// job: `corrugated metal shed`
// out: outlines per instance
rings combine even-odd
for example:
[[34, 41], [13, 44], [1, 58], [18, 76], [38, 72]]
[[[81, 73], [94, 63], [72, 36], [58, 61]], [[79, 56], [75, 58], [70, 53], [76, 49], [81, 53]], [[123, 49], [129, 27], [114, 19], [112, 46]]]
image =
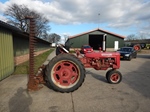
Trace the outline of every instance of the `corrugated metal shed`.
[[[13, 73], [15, 65], [14, 64], [14, 60], [15, 56], [18, 56], [23, 55], [29, 53], [29, 34], [23, 32], [17, 28], [4, 22], [0, 20], [0, 81], [6, 77], [7, 77]], [[42, 50], [49, 49], [51, 43], [48, 42], [42, 39], [38, 38], [37, 39], [36, 50], [38, 51]]]
[[0, 80], [1, 80], [7, 77], [14, 72], [14, 63], [13, 48], [12, 36], [11, 32], [9, 32], [5, 30], [2, 30], [0, 27]]
[[69, 38], [66, 43], [66, 44], [70, 44], [73, 43], [72, 47], [77, 48], [81, 48], [82, 45], [87, 44], [92, 46], [93, 48], [98, 49], [98, 47], [102, 47], [103, 36], [106, 35], [106, 48], [114, 48], [114, 43], [117, 41], [119, 45], [117, 46], [121, 47], [124, 46], [124, 39], [125, 37], [111, 32], [104, 30], [97, 28], [99, 29], [96, 29], [86, 32], [76, 35], [69, 37]]

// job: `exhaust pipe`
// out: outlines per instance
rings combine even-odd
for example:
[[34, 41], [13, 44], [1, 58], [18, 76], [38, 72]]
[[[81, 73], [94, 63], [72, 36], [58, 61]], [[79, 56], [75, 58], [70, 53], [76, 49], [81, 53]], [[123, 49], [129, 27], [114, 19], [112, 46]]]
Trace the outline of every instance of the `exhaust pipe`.
[[103, 37], [103, 47], [102, 51], [105, 52], [106, 50], [106, 38], [107, 34], [104, 34]]

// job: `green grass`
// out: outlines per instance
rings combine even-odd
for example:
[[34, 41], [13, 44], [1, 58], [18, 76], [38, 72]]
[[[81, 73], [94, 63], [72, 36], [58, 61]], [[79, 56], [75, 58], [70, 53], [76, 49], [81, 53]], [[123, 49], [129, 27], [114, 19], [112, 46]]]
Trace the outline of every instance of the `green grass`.
[[[54, 49], [50, 49], [50, 50], [39, 55], [35, 57], [35, 73], [36, 73], [39, 67], [44, 63], [48, 56], [53, 50], [54, 52]], [[23, 63], [18, 65], [15, 67], [15, 71], [14, 71], [13, 75], [24, 74], [29, 74], [29, 61], [27, 61]]]
[[71, 50], [70, 53], [75, 53], [75, 51], [73, 50]]

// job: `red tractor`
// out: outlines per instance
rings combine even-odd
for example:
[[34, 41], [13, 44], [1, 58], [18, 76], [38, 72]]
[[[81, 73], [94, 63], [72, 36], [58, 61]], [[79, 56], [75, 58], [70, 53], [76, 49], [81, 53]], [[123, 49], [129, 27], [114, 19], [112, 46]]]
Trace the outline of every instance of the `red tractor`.
[[116, 70], [120, 68], [120, 54], [117, 52], [106, 52], [102, 51], [83, 54], [79, 54], [81, 53], [77, 50], [76, 51], [76, 55], [72, 54], [70, 54], [68, 50], [63, 46], [59, 44], [56, 50], [57, 52], [57, 56], [54, 57], [45, 68], [45, 73], [46, 79], [51, 88], [56, 91], [63, 92], [61, 93], [68, 92], [72, 92], [80, 87], [84, 81], [86, 72], [85, 73], [85, 68], [93, 68], [96, 70], [107, 70], [108, 68], [112, 68], [111, 69], [107, 71], [106, 76], [107, 81], [112, 84], [117, 84], [121, 82], [122, 78], [122, 76], [120, 72]]
[[[116, 53], [103, 52], [99, 51], [99, 52], [86, 53], [82, 56], [78, 50], [76, 50], [76, 56], [72, 54], [69, 54], [69, 47], [60, 45], [59, 44], [56, 50], [56, 56], [50, 61], [48, 65], [39, 67], [37, 74], [34, 73], [34, 51], [36, 39], [35, 36], [35, 21], [33, 17], [27, 17], [25, 18], [30, 20], [29, 27], [30, 25], [29, 44], [29, 55], [29, 80], [27, 86], [28, 86], [28, 90], [36, 90], [40, 89], [39, 84], [44, 84], [46, 80], [50, 86], [55, 90], [61, 92], [72, 92], [80, 87], [84, 81], [85, 77], [85, 68], [93, 68], [97, 70], [108, 70], [106, 69], [111, 68], [106, 74], [106, 78], [109, 83], [117, 84], [118, 83], [122, 80], [122, 76], [120, 72], [116, 70], [120, 67], [120, 54], [116, 52]], [[105, 36], [104, 34], [103, 40], [104, 46], [105, 44]]]

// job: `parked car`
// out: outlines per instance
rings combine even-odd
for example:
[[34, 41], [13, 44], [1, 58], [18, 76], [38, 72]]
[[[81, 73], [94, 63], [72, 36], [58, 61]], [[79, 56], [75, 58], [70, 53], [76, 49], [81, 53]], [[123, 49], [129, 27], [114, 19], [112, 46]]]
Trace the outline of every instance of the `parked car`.
[[83, 45], [81, 48], [81, 53], [84, 53], [82, 54], [93, 52], [93, 48], [89, 45]]
[[137, 56], [137, 51], [133, 49], [135, 48], [132, 47], [123, 47], [118, 50], [116, 51], [120, 52], [120, 59], [122, 59], [129, 60], [129, 62], [132, 58], [136, 58]]

